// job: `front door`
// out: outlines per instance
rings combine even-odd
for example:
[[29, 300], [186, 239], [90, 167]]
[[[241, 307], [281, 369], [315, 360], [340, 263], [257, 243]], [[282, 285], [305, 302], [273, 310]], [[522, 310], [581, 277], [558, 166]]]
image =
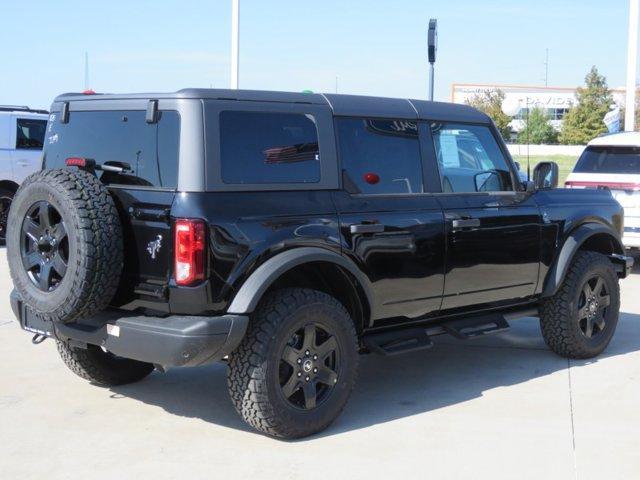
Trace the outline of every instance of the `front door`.
[[437, 196], [444, 212], [447, 250], [445, 285], [442, 310], [513, 300], [533, 295], [537, 284], [540, 255], [540, 212], [530, 193], [514, 189], [516, 181], [515, 173], [489, 126], [436, 122], [432, 122], [431, 128], [437, 161], [441, 176], [443, 193]]
[[356, 262], [371, 281], [375, 304], [372, 308], [372, 320], [397, 317], [414, 318], [437, 312], [440, 308], [444, 275], [444, 236], [442, 211], [434, 195], [425, 193], [425, 179], [422, 172], [420, 143], [416, 121], [402, 120], [383, 120], [359, 118], [343, 118], [335, 120], [344, 189], [333, 194], [339, 216], [343, 251]]

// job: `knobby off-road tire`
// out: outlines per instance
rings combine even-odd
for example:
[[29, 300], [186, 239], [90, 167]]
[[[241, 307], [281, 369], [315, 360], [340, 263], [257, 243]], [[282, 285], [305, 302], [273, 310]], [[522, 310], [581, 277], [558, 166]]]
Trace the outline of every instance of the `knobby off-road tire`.
[[59, 169], [38, 172], [28, 177], [16, 193], [10, 212], [7, 233], [7, 249], [10, 271], [15, 287], [28, 307], [45, 319], [56, 322], [70, 322], [93, 314], [103, 309], [110, 303], [119, 284], [123, 261], [122, 229], [114, 202], [108, 191], [95, 176], [81, 170]]
[[104, 351], [99, 347], [88, 344], [86, 349], [69, 346], [66, 342], [57, 341], [57, 348], [61, 358], [69, 369], [80, 377], [102, 386], [108, 386], [121, 385], [136, 382], [144, 378], [154, 370], [154, 366], [149, 363], [118, 357]]
[[261, 303], [252, 317], [246, 336], [238, 348], [230, 355], [227, 380], [231, 399], [237, 411], [246, 422], [259, 431], [271, 436], [290, 439], [310, 435], [327, 428], [343, 409], [356, 381], [358, 364], [358, 343], [353, 321], [342, 304], [328, 294], [308, 289], [283, 289], [268, 295]]
[[[543, 301], [541, 308], [540, 323], [543, 336], [546, 343], [555, 353], [566, 358], [577, 359], [591, 358], [600, 354], [608, 345], [614, 333], [618, 321], [620, 298], [618, 278], [612, 264], [605, 255], [588, 251], [578, 251], [575, 256], [563, 282], [555, 295]], [[596, 298], [592, 302], [595, 306], [590, 310], [589, 298]], [[602, 279], [602, 288], [597, 280]]]

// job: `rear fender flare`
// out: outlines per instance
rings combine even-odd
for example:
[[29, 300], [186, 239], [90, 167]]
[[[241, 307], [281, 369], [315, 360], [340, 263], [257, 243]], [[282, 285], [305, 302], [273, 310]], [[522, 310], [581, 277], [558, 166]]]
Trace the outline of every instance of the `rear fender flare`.
[[244, 282], [234, 297], [226, 312], [236, 314], [247, 314], [253, 312], [264, 294], [268, 289], [278, 278], [289, 270], [301, 264], [313, 262], [327, 262], [335, 264], [351, 273], [365, 293], [370, 309], [374, 306], [369, 280], [358, 268], [353, 262], [334, 252], [316, 247], [299, 247], [280, 253], [269, 259], [254, 271]]
[[616, 249], [612, 254], [623, 253], [624, 248], [620, 240], [614, 231], [609, 227], [605, 225], [594, 223], [588, 223], [580, 226], [573, 230], [566, 239], [556, 260], [547, 275], [544, 288], [542, 293], [542, 297], [548, 297], [554, 295], [562, 283], [571, 264], [572, 259], [583, 244], [590, 238], [599, 234], [605, 234], [610, 237]]

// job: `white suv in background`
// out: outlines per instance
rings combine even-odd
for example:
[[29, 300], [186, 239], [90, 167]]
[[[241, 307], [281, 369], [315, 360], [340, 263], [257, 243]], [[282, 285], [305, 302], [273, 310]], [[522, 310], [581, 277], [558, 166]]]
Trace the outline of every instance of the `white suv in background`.
[[48, 112], [44, 110], [35, 110], [28, 107], [0, 105], [0, 243], [4, 244], [7, 216], [12, 199], [20, 183], [30, 174], [41, 169], [41, 162], [42, 150], [48, 116]]
[[623, 242], [626, 248], [640, 248], [640, 132], [626, 132], [599, 137], [589, 142], [576, 164], [573, 171], [567, 178], [565, 188], [605, 188], [610, 190], [612, 194], [625, 209]]

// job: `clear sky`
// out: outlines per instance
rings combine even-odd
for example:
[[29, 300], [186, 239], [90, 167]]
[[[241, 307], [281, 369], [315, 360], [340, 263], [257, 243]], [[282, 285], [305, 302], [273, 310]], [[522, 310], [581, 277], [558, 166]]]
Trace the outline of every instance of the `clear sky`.
[[[549, 86], [574, 86], [580, 84], [589, 68], [595, 64], [607, 78], [611, 88], [624, 85], [625, 77], [628, 0], [409, 0], [387, 1], [361, 0], [241, 0], [240, 88], [327, 92], [337, 92], [402, 97], [425, 98], [427, 90], [426, 32], [430, 16], [439, 19], [439, 57], [436, 66], [436, 99], [449, 100], [451, 83], [543, 84], [545, 48], [549, 49]], [[84, 89], [84, 51], [90, 52], [90, 87], [99, 92], [172, 91], [187, 87], [229, 87], [230, 20], [231, 0], [127, 0], [94, 1], [86, 0], [32, 0], [28, 2], [0, 0], [0, 104], [27, 104], [34, 107], [48, 107], [55, 94]]]

